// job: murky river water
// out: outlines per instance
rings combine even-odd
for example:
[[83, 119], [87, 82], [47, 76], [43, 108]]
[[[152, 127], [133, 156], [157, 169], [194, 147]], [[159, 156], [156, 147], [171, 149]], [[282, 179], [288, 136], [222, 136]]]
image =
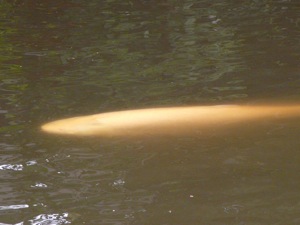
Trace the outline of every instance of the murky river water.
[[10, 1], [0, 1], [0, 169], [0, 224], [42, 224], [161, 225], [224, 225], [299, 224], [300, 196], [300, 145], [299, 141], [300, 121], [292, 120], [258, 123], [255, 132], [248, 131], [246, 127], [233, 135], [212, 135], [206, 138], [199, 135], [129, 139], [125, 137], [112, 139], [63, 137], [43, 133], [40, 129], [41, 124], [52, 120], [73, 116], [125, 109], [159, 106], [236, 104], [252, 102], [287, 101], [300, 102], [300, 42], [300, 3], [292, 0], [230, 1], [187, 0], [179, 1], [168, 0], [158, 1], [142, 0], [120, 1], [115, 0], [87, 1], [14, 0]]

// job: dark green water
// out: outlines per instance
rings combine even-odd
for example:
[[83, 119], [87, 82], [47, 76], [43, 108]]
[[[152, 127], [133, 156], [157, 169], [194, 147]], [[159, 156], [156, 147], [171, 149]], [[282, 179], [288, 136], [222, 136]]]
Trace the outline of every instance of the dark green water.
[[236, 104], [252, 102], [277, 101], [300, 102], [300, 38], [300, 3], [292, 0], [231, 1], [185, 0], [181, 1], [169, 0], [158, 1], [144, 0], [118, 1], [114, 0], [90, 1], [11, 0], [0, 2], [0, 224], [36, 224], [167, 225], [230, 225], [299, 224], [300, 192], [300, 170], [299, 137], [300, 125], [298, 121], [283, 121], [271, 124], [257, 133], [242, 132], [233, 136], [203, 138], [199, 136], [129, 140], [125, 138], [115, 139], [87, 138], [81, 139], [54, 136], [40, 132], [40, 125], [51, 120], [72, 116], [118, 110], [158, 106]]

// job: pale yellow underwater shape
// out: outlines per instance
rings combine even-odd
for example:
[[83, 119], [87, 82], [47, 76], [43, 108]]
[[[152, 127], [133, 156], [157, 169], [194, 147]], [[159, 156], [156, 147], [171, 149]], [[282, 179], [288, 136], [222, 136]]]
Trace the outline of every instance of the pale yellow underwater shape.
[[80, 136], [101, 136], [105, 137], [128, 136], [163, 135], [179, 135], [187, 132], [200, 131], [203, 133], [211, 128], [216, 129], [229, 129], [233, 127], [244, 126], [253, 122], [268, 120], [274, 120], [300, 117], [300, 105], [294, 104], [289, 105], [227, 105], [205, 106], [172, 107], [164, 108], [155, 108], [131, 110], [103, 113], [92, 115], [69, 118], [48, 123], [42, 126], [42, 130], [49, 133]]

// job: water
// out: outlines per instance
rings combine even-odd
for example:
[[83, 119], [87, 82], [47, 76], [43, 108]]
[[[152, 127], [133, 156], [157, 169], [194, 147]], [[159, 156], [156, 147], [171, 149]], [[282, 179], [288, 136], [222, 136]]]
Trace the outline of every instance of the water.
[[238, 135], [202, 137], [195, 135], [172, 138], [158, 137], [151, 139], [117, 139], [77, 138], [57, 136], [42, 133], [39, 128], [41, 124], [52, 120], [73, 116], [118, 110], [158, 106], [236, 104], [252, 102], [277, 101], [299, 101], [299, 4], [295, 1], [171, 1], [59, 1], [1, 1], [0, 8], [1, 22], [0, 43], [0, 177], [0, 224], [112, 224], [149, 225], [248, 224], [299, 224], [299, 139], [299, 124], [298, 120], [269, 123], [262, 122], [256, 132], [248, 132], [246, 125]]

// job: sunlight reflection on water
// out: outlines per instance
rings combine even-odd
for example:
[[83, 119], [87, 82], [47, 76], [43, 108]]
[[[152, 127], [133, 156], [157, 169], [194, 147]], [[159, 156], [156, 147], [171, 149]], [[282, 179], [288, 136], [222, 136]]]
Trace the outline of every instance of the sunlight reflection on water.
[[0, 210], [4, 210], [17, 209], [22, 209], [27, 208], [30, 206], [26, 204], [21, 204], [23, 205], [14, 205], [4, 206], [0, 206]]

